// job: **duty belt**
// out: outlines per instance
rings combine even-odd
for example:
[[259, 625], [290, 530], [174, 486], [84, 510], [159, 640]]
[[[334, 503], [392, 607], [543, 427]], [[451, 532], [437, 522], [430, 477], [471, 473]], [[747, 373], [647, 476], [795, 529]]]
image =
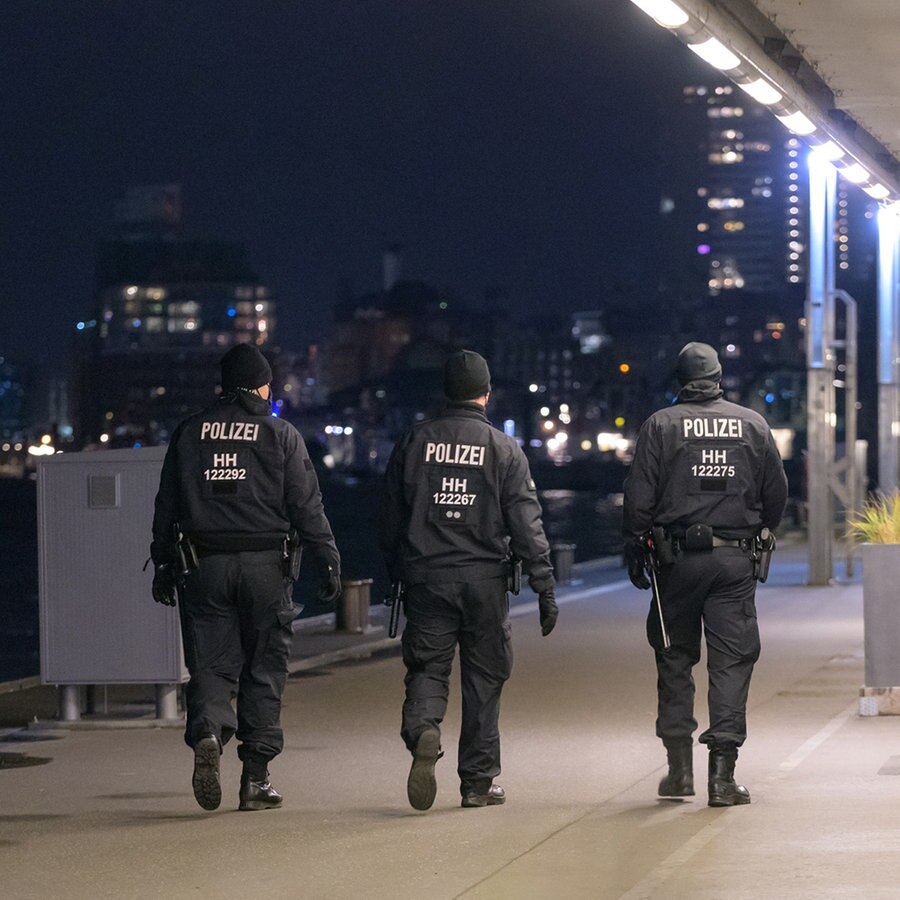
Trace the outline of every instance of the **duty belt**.
[[[748, 551], [752, 540], [748, 538], [740, 539], [725, 539], [714, 536], [712, 538], [712, 549], [725, 547], [742, 549]], [[672, 540], [673, 546], [677, 551], [692, 552], [685, 547], [683, 538], [673, 537]]]

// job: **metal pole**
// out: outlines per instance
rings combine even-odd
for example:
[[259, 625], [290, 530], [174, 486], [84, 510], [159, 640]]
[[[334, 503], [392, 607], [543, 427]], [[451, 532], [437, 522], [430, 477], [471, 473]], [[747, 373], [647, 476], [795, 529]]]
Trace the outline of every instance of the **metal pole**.
[[896, 491], [898, 484], [898, 450], [897, 441], [900, 424], [898, 420], [898, 313], [898, 237], [900, 233], [900, 219], [895, 211], [883, 207], [878, 213], [878, 475], [878, 490], [884, 494]]
[[177, 705], [177, 688], [175, 684], [156, 684], [155, 688], [156, 700], [156, 715], [158, 719], [175, 719], [179, 718]]
[[79, 721], [81, 718], [80, 685], [64, 685], [59, 687], [60, 720], [65, 721]]
[[[845, 309], [845, 339], [841, 343], [844, 349], [844, 455], [835, 467], [835, 475], [843, 475], [842, 482], [838, 476], [832, 487], [844, 506], [845, 518], [859, 511], [862, 501], [859, 472], [859, 457], [857, 445], [858, 423], [858, 309], [856, 301], [844, 290], [834, 290], [834, 296], [843, 302]], [[847, 534], [845, 567], [847, 578], [854, 575], [854, 559], [855, 541]]]
[[834, 213], [837, 172], [827, 161], [811, 152], [809, 159], [810, 209], [809, 274], [806, 307], [807, 338], [807, 464], [809, 571], [809, 583], [813, 585], [829, 584], [833, 575], [834, 508], [832, 490], [836, 416], [834, 396], [834, 300]]

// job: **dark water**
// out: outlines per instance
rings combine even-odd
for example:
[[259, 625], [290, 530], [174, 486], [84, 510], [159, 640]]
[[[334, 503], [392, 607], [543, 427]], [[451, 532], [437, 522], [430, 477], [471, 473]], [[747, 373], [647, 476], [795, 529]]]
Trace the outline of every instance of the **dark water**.
[[[0, 682], [39, 674], [38, 564], [37, 555], [36, 482], [27, 480], [0, 479]], [[376, 478], [353, 482], [328, 478], [322, 482], [323, 501], [341, 553], [344, 578], [374, 580], [370, 588], [371, 603], [379, 602], [389, 589], [378, 550], [375, 522], [380, 484]], [[549, 490], [540, 493], [548, 539], [553, 543], [576, 544], [575, 561], [613, 554], [620, 550], [621, 510], [613, 496], [597, 490]], [[326, 611], [316, 603], [313, 566], [307, 563], [295, 588], [295, 600], [305, 617]], [[149, 547], [152, 510], [147, 511], [147, 538]]]
[[0, 681], [37, 675], [39, 671], [38, 640], [38, 587], [36, 482], [28, 480], [0, 479]]

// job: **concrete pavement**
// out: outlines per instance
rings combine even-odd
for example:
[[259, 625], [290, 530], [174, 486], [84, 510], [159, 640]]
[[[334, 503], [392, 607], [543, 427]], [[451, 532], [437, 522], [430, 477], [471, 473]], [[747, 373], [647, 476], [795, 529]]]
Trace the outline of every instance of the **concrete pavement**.
[[[223, 758], [224, 805], [214, 814], [197, 808], [190, 790], [191, 757], [177, 728], [20, 728], [18, 720], [52, 716], [55, 698], [49, 688], [0, 696], [0, 878], [3, 897], [17, 898], [329, 898], [685, 898], [894, 898], [900, 896], [900, 845], [896, 812], [900, 770], [900, 717], [858, 717], [857, 694], [863, 679], [861, 589], [858, 578], [823, 588], [806, 587], [803, 547], [780, 549], [769, 582], [757, 593], [763, 648], [751, 691], [748, 739], [738, 763], [738, 777], [753, 793], [751, 806], [713, 810], [705, 805], [705, 752], [695, 748], [695, 773], [701, 790], [692, 801], [661, 801], [655, 797], [665, 755], [653, 733], [655, 672], [643, 632], [647, 596], [632, 589], [620, 568], [577, 567], [578, 582], [560, 590], [561, 620], [552, 636], [540, 638], [536, 607], [527, 591], [512, 612], [516, 661], [501, 715], [506, 806], [462, 811], [454, 763], [459, 721], [456, 684], [443, 731], [444, 758], [438, 765], [439, 793], [432, 811], [417, 814], [406, 804], [405, 781], [410, 761], [398, 737], [403, 668], [393, 644], [386, 651], [380, 621], [367, 635], [351, 637], [300, 632], [284, 710], [286, 752], [272, 765], [272, 778], [287, 799], [279, 811], [236, 813], [239, 763], [230, 744]], [[698, 720], [705, 725], [705, 678], [697, 667]], [[370, 657], [337, 660], [338, 644]], [[140, 705], [139, 696], [111, 703]]]

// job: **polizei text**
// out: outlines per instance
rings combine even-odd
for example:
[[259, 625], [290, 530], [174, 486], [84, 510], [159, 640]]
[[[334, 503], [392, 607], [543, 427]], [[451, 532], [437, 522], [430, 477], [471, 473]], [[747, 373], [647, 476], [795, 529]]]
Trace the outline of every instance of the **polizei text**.
[[483, 467], [486, 447], [482, 445], [477, 445], [443, 442], [434, 442], [430, 441], [425, 443], [425, 463], [435, 463]]
[[699, 417], [697, 418], [687, 418], [683, 420], [683, 437], [688, 438], [741, 438], [743, 421], [739, 418], [725, 417]]
[[259, 428], [259, 423], [232, 421], [204, 421], [201, 425], [200, 440], [207, 440], [238, 441], [253, 442], [257, 440]]

